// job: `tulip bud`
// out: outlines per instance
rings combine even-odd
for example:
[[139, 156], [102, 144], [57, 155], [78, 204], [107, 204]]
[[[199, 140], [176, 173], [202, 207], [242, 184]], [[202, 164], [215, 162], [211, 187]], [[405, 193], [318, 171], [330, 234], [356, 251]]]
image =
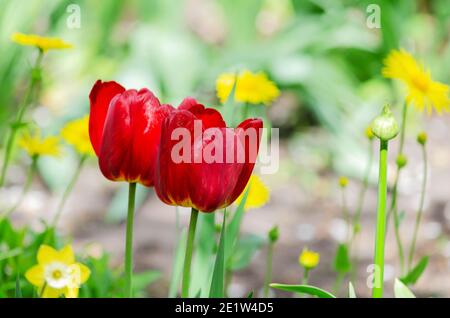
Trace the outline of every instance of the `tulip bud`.
[[427, 141], [427, 136], [426, 132], [423, 131], [419, 133], [417, 137], [417, 142], [422, 145], [425, 145]]
[[407, 161], [408, 161], [406, 156], [403, 154], [399, 154], [396, 159], [396, 163], [398, 168], [400, 169], [406, 166], [407, 165]]
[[279, 233], [278, 226], [274, 226], [268, 233], [269, 242], [274, 243], [278, 240], [279, 236]]
[[348, 184], [348, 179], [346, 177], [342, 176], [339, 179], [339, 184], [341, 188], [345, 188]]
[[385, 105], [383, 108], [382, 113], [373, 120], [371, 124], [373, 134], [383, 141], [387, 141], [394, 138], [398, 134], [399, 130], [397, 122], [390, 109], [388, 105]]

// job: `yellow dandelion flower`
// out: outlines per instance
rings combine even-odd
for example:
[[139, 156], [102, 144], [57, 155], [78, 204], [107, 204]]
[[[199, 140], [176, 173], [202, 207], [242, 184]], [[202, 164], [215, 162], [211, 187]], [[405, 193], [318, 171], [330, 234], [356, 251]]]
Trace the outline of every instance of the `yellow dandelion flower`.
[[318, 264], [320, 260], [320, 254], [316, 252], [312, 251], [305, 247], [299, 256], [299, 264], [307, 270], [309, 270], [315, 268]]
[[239, 205], [248, 189], [248, 195], [244, 207], [245, 210], [257, 208], [264, 206], [268, 202], [270, 198], [270, 191], [260, 178], [259, 176], [252, 174], [247, 185], [241, 194], [236, 200], [234, 204]]
[[16, 32], [16, 33], [12, 34], [11, 39], [12, 41], [21, 45], [28, 46], [34, 46], [45, 52], [49, 50], [56, 50], [72, 48], [72, 45], [66, 42], [59, 38], [43, 37], [38, 35], [32, 34], [26, 34]]
[[344, 176], [341, 176], [339, 179], [339, 183], [340, 187], [344, 188], [347, 187], [349, 181], [347, 180], [349, 179]]
[[62, 138], [69, 144], [74, 147], [75, 150], [82, 155], [94, 155], [94, 151], [91, 144], [89, 134], [89, 114], [83, 117], [69, 122], [62, 128], [61, 133]]
[[77, 298], [80, 285], [86, 282], [90, 275], [90, 271], [88, 267], [80, 263], [76, 262], [74, 253], [72, 247], [68, 245], [58, 251], [47, 245], [41, 245], [37, 254], [37, 260], [38, 264], [30, 268], [25, 274], [26, 279], [33, 285], [38, 288], [39, 295], [44, 298], [57, 298], [63, 295], [67, 298]]
[[[266, 74], [262, 72], [254, 73], [244, 69], [237, 77], [237, 81], [234, 99], [239, 102], [245, 102], [253, 104], [268, 104], [277, 98], [280, 93], [275, 83], [269, 80]], [[216, 82], [216, 89], [219, 100], [223, 103], [227, 100], [234, 86], [236, 75], [231, 73], [224, 73], [219, 76]]]
[[28, 132], [23, 133], [18, 141], [18, 145], [22, 148], [28, 153], [30, 157], [39, 156], [53, 156], [55, 157], [60, 155], [60, 149], [59, 138], [54, 136], [42, 138], [39, 131], [32, 135]]
[[416, 108], [422, 112], [427, 108], [428, 115], [432, 113], [433, 107], [439, 115], [443, 111], [449, 111], [450, 100], [448, 96], [449, 89], [448, 85], [438, 82], [432, 80], [430, 72], [414, 59], [414, 57], [404, 50], [393, 50], [384, 61], [385, 66], [382, 71], [384, 77], [401, 80], [407, 86], [407, 95], [406, 100], [408, 104], [413, 103]]

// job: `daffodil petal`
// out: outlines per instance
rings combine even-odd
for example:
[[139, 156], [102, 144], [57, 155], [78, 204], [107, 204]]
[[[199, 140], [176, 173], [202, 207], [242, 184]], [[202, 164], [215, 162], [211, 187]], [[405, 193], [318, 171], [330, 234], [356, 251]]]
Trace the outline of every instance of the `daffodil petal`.
[[68, 265], [75, 263], [75, 256], [71, 245], [66, 245], [65, 247], [58, 252], [58, 260]]
[[[44, 289], [42, 293], [42, 298], [58, 298], [63, 294], [64, 290], [62, 289], [57, 289], [47, 286], [43, 286]], [[42, 290], [41, 288], [40, 292], [40, 294]]]
[[54, 261], [55, 259], [59, 259], [59, 253], [53, 248], [47, 245], [44, 244], [40, 246], [40, 247], [37, 254], [37, 258], [38, 264], [43, 265], [47, 264]]
[[86, 282], [89, 279], [91, 271], [90, 270], [87, 266], [81, 263], [76, 263], [76, 265], [78, 265], [80, 269], [80, 284], [82, 284]]
[[25, 278], [33, 285], [37, 287], [43, 286], [44, 282], [44, 270], [42, 266], [40, 265], [36, 265], [31, 268], [25, 273]]
[[66, 287], [64, 291], [64, 296], [67, 298], [78, 298], [79, 290], [79, 288], [72, 288]]

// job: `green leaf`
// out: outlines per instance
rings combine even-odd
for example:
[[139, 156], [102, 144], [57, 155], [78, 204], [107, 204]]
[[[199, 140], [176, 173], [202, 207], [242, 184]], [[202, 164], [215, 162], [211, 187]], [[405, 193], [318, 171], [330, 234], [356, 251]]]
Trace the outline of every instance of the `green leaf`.
[[257, 235], [246, 235], [239, 240], [232, 254], [229, 262], [227, 262], [227, 269], [233, 270], [237, 270], [245, 268], [248, 266], [256, 252], [264, 245], [265, 239]]
[[246, 298], [250, 298], [250, 299], [254, 297], [254, 292], [252, 289], [248, 294]]
[[241, 225], [244, 213], [244, 209], [247, 198], [248, 198], [249, 188], [248, 188], [243, 197], [240, 203], [235, 211], [232, 219], [227, 228], [226, 237], [227, 239], [225, 247], [225, 258], [227, 263], [227, 267], [231, 266], [229, 263], [233, 254], [237, 244]]
[[395, 279], [394, 288], [395, 299], [396, 298], [416, 298], [414, 294], [409, 290], [407, 286], [402, 283], [399, 279]]
[[187, 237], [187, 233], [185, 228], [181, 234], [176, 247], [173, 267], [171, 280], [170, 284], [168, 298], [176, 298], [178, 290], [184, 262], [184, 254], [186, 247]]
[[222, 229], [219, 243], [219, 247], [217, 252], [211, 284], [210, 292], [209, 297], [212, 298], [220, 298], [224, 296], [224, 290], [225, 268], [225, 243], [226, 237], [225, 239], [226, 225], [226, 208], [224, 211]]
[[353, 284], [350, 281], [349, 284], [349, 298], [357, 298]]
[[301, 294], [306, 294], [319, 297], [320, 298], [336, 298], [333, 294], [329, 292], [314, 286], [308, 285], [291, 285], [272, 283], [269, 287], [285, 291], [298, 293]]
[[161, 272], [157, 271], [149, 270], [151, 271], [147, 271], [139, 273], [133, 275], [133, 291], [134, 293], [138, 293], [142, 291], [149, 285], [157, 280], [161, 277]]
[[351, 263], [349, 258], [348, 249], [346, 245], [344, 244], [340, 244], [337, 249], [336, 255], [334, 261], [333, 268], [336, 272], [341, 273], [346, 273], [350, 271], [351, 267]]
[[411, 285], [416, 283], [417, 281], [421, 276], [425, 270], [428, 264], [428, 260], [429, 260], [428, 256], [424, 256], [411, 271], [407, 273], [407, 275], [399, 279], [406, 285]]
[[15, 294], [15, 298], [22, 298], [22, 293], [20, 285], [20, 279], [18, 274], [16, 277], [16, 283]]

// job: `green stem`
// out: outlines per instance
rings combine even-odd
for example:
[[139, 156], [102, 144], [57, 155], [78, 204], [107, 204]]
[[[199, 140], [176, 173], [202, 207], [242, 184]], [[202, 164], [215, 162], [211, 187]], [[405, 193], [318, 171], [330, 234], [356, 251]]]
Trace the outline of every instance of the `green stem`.
[[344, 278], [346, 274], [344, 273], [346, 272], [338, 272], [338, 275], [337, 275], [333, 290], [334, 290], [335, 295], [339, 295]]
[[358, 201], [357, 209], [354, 216], [353, 225], [353, 235], [356, 236], [357, 229], [356, 227], [360, 225], [361, 215], [365, 199], [365, 197], [368, 187], [370, 174], [372, 166], [373, 160], [373, 145], [372, 140], [369, 144], [369, 158], [364, 175], [362, 188], [361, 188]]
[[379, 280], [375, 279], [375, 284], [372, 293], [373, 298], [381, 298], [383, 294], [384, 261], [385, 234], [386, 222], [386, 209], [387, 187], [387, 163], [388, 141], [380, 140], [380, 156], [379, 169], [378, 192], [377, 222], [375, 244], [375, 255], [374, 259], [375, 269], [375, 274], [379, 273]]
[[38, 156], [36, 155], [32, 157], [32, 162], [28, 170], [24, 186], [20, 195], [16, 203], [11, 207], [5, 211], [4, 212], [0, 218], [0, 219], [10, 217], [11, 213], [15, 211], [17, 207], [19, 207], [29, 190], [31, 186], [34, 175], [37, 169], [37, 162]]
[[421, 219], [423, 212], [425, 196], [426, 189], [427, 175], [427, 156], [426, 149], [425, 145], [422, 145], [423, 168], [423, 176], [420, 201], [419, 208], [416, 217], [415, 226], [411, 246], [409, 251], [408, 264], [408, 272], [411, 268], [413, 259], [416, 245], [417, 236]]
[[195, 234], [198, 217], [199, 212], [196, 208], [192, 208], [191, 213], [188, 233], [188, 237], [185, 256], [183, 272], [182, 285], [182, 297], [185, 298], [189, 297], [190, 273], [192, 258], [194, 243]]
[[347, 224], [347, 230], [348, 228], [347, 235], [347, 242], [350, 243], [352, 237], [351, 232], [351, 217], [350, 215], [347, 207], [346, 192], [344, 187], [341, 187], [341, 191], [342, 207], [342, 211], [343, 217], [345, 221]]
[[309, 270], [305, 268], [304, 271], [303, 280], [302, 278], [302, 283], [303, 285], [307, 285], [308, 283], [309, 274]]
[[62, 213], [63, 209], [68, 198], [73, 189], [73, 188], [77, 181], [83, 166], [84, 162], [86, 161], [87, 157], [86, 155], [83, 155], [80, 159], [74, 174], [69, 182], [69, 183], [64, 192], [62, 197], [55, 214], [54, 218], [52, 222], [52, 227], [56, 226]]
[[40, 292], [39, 293], [39, 298], [42, 298], [44, 294], [45, 290], [47, 286], [47, 284], [45, 281], [44, 284]]
[[41, 80], [40, 75], [34, 74], [40, 72], [40, 65], [42, 61], [43, 55], [43, 51], [39, 51], [39, 54], [37, 58], [34, 66], [32, 69], [32, 75], [30, 84], [27, 89], [25, 93], [16, 116], [15, 121], [11, 126], [10, 131], [7, 138], [6, 145], [6, 149], [4, 155], [3, 163], [0, 176], [0, 187], [2, 187], [5, 181], [7, 170], [10, 162], [11, 156], [14, 146], [17, 133], [21, 125], [23, 117], [29, 105], [33, 103], [35, 98], [38, 94], [38, 90], [37, 89]]
[[272, 271], [273, 257], [273, 248], [274, 244], [273, 242], [269, 242], [267, 255], [266, 266], [266, 270], [264, 283], [263, 296], [264, 298], [268, 298], [269, 294], [269, 286], [271, 282]]
[[[400, 177], [401, 167], [397, 165], [396, 175], [393, 188], [391, 202], [387, 217], [387, 220], [390, 220], [392, 213], [394, 217], [394, 231], [397, 248], [399, 256], [399, 260], [401, 273], [405, 272], [404, 271], [404, 251], [399, 229], [400, 225], [400, 219], [399, 219], [397, 202], [398, 194], [398, 186]], [[408, 105], [405, 101], [402, 111], [402, 116], [399, 147], [398, 155], [403, 154], [404, 142], [405, 139], [406, 121]]]
[[126, 235], [125, 260], [125, 297], [130, 298], [132, 297], [132, 282], [133, 260], [133, 229], [134, 217], [135, 201], [136, 187], [136, 183], [129, 183], [128, 206], [127, 214]]

